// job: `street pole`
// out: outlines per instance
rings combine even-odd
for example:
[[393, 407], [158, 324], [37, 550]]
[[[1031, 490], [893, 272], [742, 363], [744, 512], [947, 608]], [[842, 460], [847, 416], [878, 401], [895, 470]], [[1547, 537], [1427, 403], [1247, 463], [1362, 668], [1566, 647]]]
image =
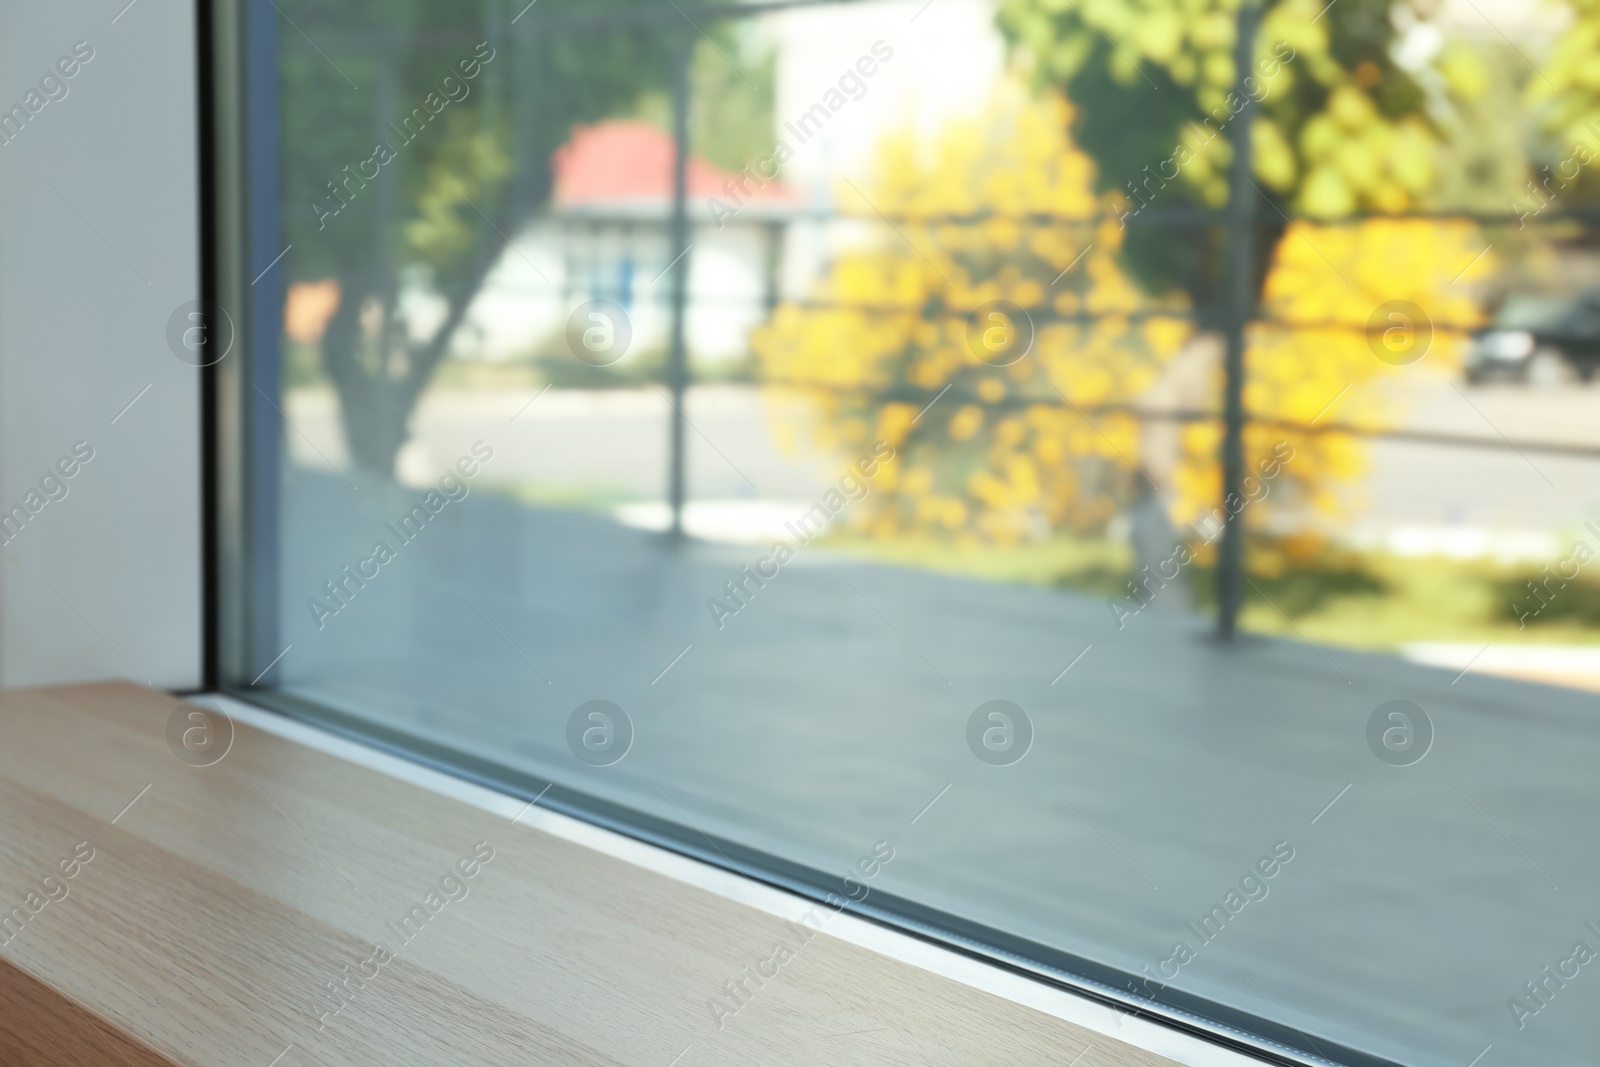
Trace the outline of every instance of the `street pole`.
[[688, 380], [687, 356], [685, 344], [685, 317], [689, 269], [687, 199], [687, 169], [690, 146], [688, 117], [689, 67], [693, 44], [686, 37], [674, 60], [672, 106], [673, 110], [674, 145], [673, 197], [668, 251], [677, 258], [672, 266], [670, 342], [668, 376], [671, 401], [670, 421], [669, 494], [671, 517], [671, 536], [675, 539], [683, 537], [683, 512], [685, 501], [685, 397]]
[[1224, 524], [1217, 564], [1218, 633], [1225, 642], [1234, 638], [1243, 597], [1244, 526], [1242, 516], [1244, 468], [1243, 434], [1244, 430], [1245, 333], [1255, 300], [1256, 205], [1259, 194], [1252, 181], [1251, 132], [1254, 108], [1251, 95], [1246, 90], [1246, 80], [1251, 76], [1259, 17], [1258, 0], [1243, 0], [1238, 15], [1235, 55], [1237, 98], [1245, 103], [1233, 121], [1226, 250], [1225, 321], [1226, 338], [1221, 463]]

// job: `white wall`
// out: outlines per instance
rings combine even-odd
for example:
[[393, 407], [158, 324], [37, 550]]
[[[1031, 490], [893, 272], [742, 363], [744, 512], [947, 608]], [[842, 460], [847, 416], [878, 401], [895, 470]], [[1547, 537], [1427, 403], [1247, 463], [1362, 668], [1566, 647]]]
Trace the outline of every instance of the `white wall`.
[[198, 373], [169, 352], [165, 327], [175, 307], [198, 296], [193, 9], [182, 0], [86, 0], [69, 4], [0, 0], [0, 113], [21, 104], [42, 75], [83, 40], [94, 54], [68, 82], [66, 97], [46, 103], [13, 140], [0, 145], [0, 509], [22, 504], [42, 476], [80, 440], [94, 449], [93, 459], [66, 483], [68, 496], [43, 506], [0, 552], [0, 686], [18, 686], [124, 676], [164, 687], [195, 687], [200, 679], [200, 550]]
[[[604, 279], [616, 285], [621, 257], [631, 254], [635, 262], [630, 296], [631, 354], [667, 348], [670, 328], [670, 277], [664, 272], [674, 257], [668, 241], [668, 220], [664, 213], [652, 219], [633, 219], [631, 234], [623, 241], [620, 223], [603, 223], [597, 236], [581, 223], [567, 230], [545, 218], [529, 226], [505, 249], [483, 292], [476, 298], [454, 349], [460, 355], [497, 360], [521, 356], [542, 343], [561, 351], [559, 336], [575, 306], [590, 299], [590, 257], [599, 257]], [[764, 321], [766, 234], [744, 218], [718, 230], [700, 211], [704, 204], [693, 203], [687, 346], [692, 358], [703, 361], [735, 359], [747, 353], [750, 330]], [[444, 319], [446, 308], [442, 298], [428, 298], [425, 312], [412, 316], [412, 324], [424, 337]]]

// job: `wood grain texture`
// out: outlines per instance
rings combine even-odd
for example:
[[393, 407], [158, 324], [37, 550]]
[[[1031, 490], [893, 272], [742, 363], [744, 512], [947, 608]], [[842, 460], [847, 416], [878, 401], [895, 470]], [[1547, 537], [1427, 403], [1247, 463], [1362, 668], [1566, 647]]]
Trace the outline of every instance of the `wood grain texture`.
[[[179, 700], [135, 685], [111, 683], [0, 694], [0, 919], [19, 906], [25, 917], [0, 930], [0, 1064], [154, 1067], [173, 1063], [204, 1067], [574, 1064], [650, 1067], [763, 1064], [1068, 1064], [1084, 1067], [1155, 1067], [1171, 1061], [820, 933], [805, 938], [779, 918], [241, 724], [228, 755], [212, 767], [190, 767], [168, 749], [165, 730]], [[793, 953], [719, 1029], [707, 1001], [781, 944]], [[341, 1012], [319, 991], [354, 974]], [[61, 874], [88, 843], [94, 854], [66, 879]]]
[[68, 1067], [120, 1063], [135, 1067], [182, 1067], [174, 1061], [130, 1038], [116, 1027], [90, 1015], [75, 1001], [0, 957], [0, 1067]]

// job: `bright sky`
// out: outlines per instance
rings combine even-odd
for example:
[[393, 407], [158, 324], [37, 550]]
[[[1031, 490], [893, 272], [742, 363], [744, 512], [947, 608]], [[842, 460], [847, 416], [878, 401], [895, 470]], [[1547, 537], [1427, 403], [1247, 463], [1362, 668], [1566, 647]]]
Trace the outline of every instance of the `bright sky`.
[[[993, 25], [993, 5], [985, 0], [892, 0], [888, 2], [794, 10], [782, 16], [776, 105], [778, 132], [796, 151], [785, 169], [790, 178], [805, 186], [841, 173], [858, 180], [865, 175], [883, 135], [913, 122], [925, 131], [938, 130], [949, 118], [981, 109], [1004, 62], [1004, 47]], [[878, 43], [893, 53], [868, 80], [862, 98], [850, 100], [830, 118], [824, 130], [801, 146], [784, 127], [817, 103], [839, 78]]]
[[1538, 0], [1444, 0], [1438, 21], [1447, 29], [1471, 36], [1485, 35], [1498, 37], [1502, 34], [1517, 41], [1545, 39], [1559, 32], [1571, 18], [1565, 4]]

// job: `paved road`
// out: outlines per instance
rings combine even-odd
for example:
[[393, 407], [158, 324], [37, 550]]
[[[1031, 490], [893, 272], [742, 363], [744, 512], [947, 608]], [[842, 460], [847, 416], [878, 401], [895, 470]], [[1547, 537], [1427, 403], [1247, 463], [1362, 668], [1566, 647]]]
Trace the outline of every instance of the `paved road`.
[[[1600, 517], [1600, 459], [1581, 459], [1503, 448], [1506, 439], [1600, 445], [1600, 385], [1543, 392], [1509, 384], [1459, 389], [1449, 381], [1424, 379], [1397, 403], [1408, 412], [1403, 424], [1414, 429], [1476, 436], [1494, 447], [1481, 449], [1386, 441], [1369, 443], [1369, 471], [1351, 490], [1343, 531], [1383, 540], [1402, 527], [1460, 527], [1507, 531], [1561, 531]], [[661, 500], [666, 494], [667, 400], [651, 390], [596, 392], [550, 390], [510, 423], [535, 392], [433, 392], [414, 418], [414, 441], [404, 465], [421, 485], [481, 437], [494, 443], [499, 454], [487, 477], [531, 488], [546, 498]], [[844, 466], [848, 457], [818, 453], [804, 446], [788, 452], [775, 442], [779, 434], [793, 434], [804, 425], [802, 413], [746, 386], [707, 386], [693, 390], [687, 405], [690, 496], [699, 499], [814, 500]], [[313, 467], [346, 463], [332, 395], [298, 393], [287, 407], [297, 429], [288, 442], [294, 462]]]

